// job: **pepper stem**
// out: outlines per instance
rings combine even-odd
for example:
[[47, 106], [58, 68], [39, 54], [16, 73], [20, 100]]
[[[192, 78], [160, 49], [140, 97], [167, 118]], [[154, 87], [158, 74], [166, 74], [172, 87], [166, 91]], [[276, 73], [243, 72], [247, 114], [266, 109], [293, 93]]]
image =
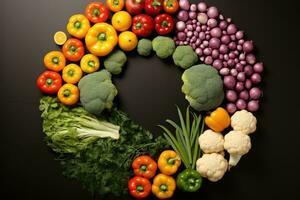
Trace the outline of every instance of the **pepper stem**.
[[140, 185], [139, 184], [136, 188], [137, 192], [143, 192], [144, 191], [144, 187]]
[[165, 28], [166, 26], [167, 28], [169, 23], [165, 20], [161, 22], [161, 26]]
[[100, 13], [99, 9], [95, 8], [94, 10], [93, 8], [92, 15], [97, 17], [98, 15], [99, 17]]
[[69, 97], [71, 95], [71, 91], [68, 89], [67, 89], [63, 91], [63, 96], [65, 97]]
[[74, 54], [77, 50], [78, 49], [74, 46], [70, 46], [70, 48], [69, 49], [72, 54]]
[[142, 165], [140, 168], [140, 170], [144, 172], [147, 171], [147, 166], [146, 165]]
[[154, 0], [152, 4], [152, 6], [156, 8], [157, 7], [161, 5], [161, 3], [159, 1], [155, 0]]
[[47, 78], [46, 81], [46, 85], [48, 86], [52, 85], [53, 81], [51, 78]]
[[80, 29], [81, 27], [81, 22], [80, 21], [76, 21], [74, 24], [74, 26], [76, 29]]
[[95, 62], [91, 60], [89, 61], [88, 62], [88, 66], [93, 67], [91, 68], [95, 67]]
[[142, 24], [139, 22], [138, 23], [137, 22], [135, 26], [137, 29], [141, 29], [142, 28]]
[[119, 0], [113, 0], [113, 5], [118, 6], [119, 4]]
[[57, 57], [53, 57], [52, 60], [53, 63], [55, 64], [59, 64], [59, 58]]
[[100, 32], [102, 33], [99, 33], [98, 38], [98, 40], [105, 41], [106, 39], [106, 34], [104, 32]]
[[166, 184], [161, 184], [159, 188], [162, 192], [166, 192], [168, 189], [168, 188]]
[[73, 75], [74, 77], [75, 71], [73, 69], [69, 69], [71, 70], [68, 70], [67, 74], [72, 77]]

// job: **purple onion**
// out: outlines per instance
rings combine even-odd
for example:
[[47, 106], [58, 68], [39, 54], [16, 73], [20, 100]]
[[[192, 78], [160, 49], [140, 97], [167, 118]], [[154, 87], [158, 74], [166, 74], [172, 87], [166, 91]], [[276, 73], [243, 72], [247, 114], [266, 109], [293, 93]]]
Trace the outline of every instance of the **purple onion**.
[[208, 33], [205, 38], [206, 40], [210, 40], [211, 38], [211, 37]]
[[233, 90], [227, 90], [225, 95], [227, 100], [230, 102], [235, 102], [237, 99], [237, 93]]
[[219, 24], [220, 29], [225, 30], [227, 28], [228, 24], [226, 21], [221, 21]]
[[235, 104], [233, 103], [228, 103], [226, 106], [226, 110], [227, 110], [229, 114], [234, 114], [236, 112], [237, 108]]
[[242, 99], [238, 99], [236, 103], [237, 108], [240, 110], [244, 110], [247, 106], [247, 105], [246, 101]]
[[186, 27], [186, 28], [188, 31], [192, 31], [193, 30], [193, 26], [190, 24], [189, 23]]
[[242, 45], [237, 45], [237, 49], [238, 51], [242, 51]]
[[196, 32], [200, 33], [201, 31], [201, 27], [199, 26], [196, 27]]
[[253, 69], [251, 65], [248, 65], [244, 67], [244, 71], [247, 76], [251, 76], [253, 73]]
[[216, 61], [215, 59], [212, 65], [212, 66], [218, 70], [220, 70], [223, 66], [222, 61], [218, 59], [216, 59]]
[[205, 48], [203, 51], [204, 55], [208, 56], [211, 55], [212, 51], [210, 48]]
[[190, 40], [190, 38], [187, 37], [186, 40], [188, 43]]
[[197, 47], [201, 44], [201, 40], [198, 38], [195, 43]]
[[219, 14], [219, 12], [217, 8], [212, 6], [213, 7], [208, 8], [207, 13], [207, 15], [211, 18], [217, 18]]
[[185, 42], [181, 41], [180, 40], [179, 45], [184, 45], [184, 43]]
[[235, 77], [236, 77], [238, 73], [236, 69], [231, 69], [230, 72], [231, 75]]
[[221, 38], [221, 42], [224, 44], [226, 44], [226, 45], [230, 43], [230, 37], [227, 35], [223, 35]]
[[176, 46], [177, 45], [180, 45], [180, 41], [176, 40], [178, 41], [175, 41]]
[[224, 55], [222, 54], [220, 54], [219, 57], [220, 60], [223, 60], [224, 59]]
[[243, 82], [247, 79], [246, 78], [245, 72], [239, 72], [237, 75], [237, 80]]
[[199, 3], [198, 3], [197, 7], [200, 12], [204, 12], [207, 10], [207, 6], [206, 3], [202, 2], [201, 2]]
[[187, 33], [188, 31], [188, 29], [186, 27], [184, 30], [184, 33]]
[[243, 91], [244, 89], [244, 83], [242, 82], [237, 82], [235, 88], [236, 91], [239, 92]]
[[216, 27], [218, 23], [216, 19], [210, 19], [207, 21], [207, 25], [211, 28], [212, 28]]
[[258, 73], [262, 73], [264, 70], [264, 68], [263, 63], [256, 63], [253, 67], [254, 71]]
[[186, 39], [186, 34], [183, 32], [178, 32], [177, 35], [178, 40], [183, 41]]
[[251, 89], [252, 85], [252, 83], [250, 79], [246, 79], [245, 84], [245, 88], [247, 89]]
[[183, 31], [185, 28], [185, 23], [183, 21], [179, 21], [176, 23], [176, 27], [177, 31]]
[[229, 58], [228, 54], [224, 54], [224, 60], [227, 61], [229, 60]]
[[220, 20], [224, 20], [225, 19], [223, 15], [221, 14], [220, 13], [219, 18]]
[[246, 60], [248, 64], [254, 65], [256, 62], [256, 58], [253, 54], [250, 54], [246, 55]]
[[205, 40], [201, 43], [205, 46], [203, 47], [208, 47], [209, 46], [209, 42], [206, 40]]
[[198, 56], [202, 56], [203, 53], [201, 48], [196, 48], [196, 50], [195, 51]]
[[228, 75], [224, 77], [224, 84], [225, 88], [230, 89], [234, 89], [234, 88], [236, 84], [236, 80], [234, 76]]
[[197, 39], [199, 34], [197, 31], [194, 31], [193, 34]]
[[229, 54], [229, 58], [234, 59], [235, 59], [236, 56], [234, 52], [230, 52]]
[[201, 28], [204, 32], [207, 31], [207, 25], [202, 25]]
[[190, 45], [193, 49], [196, 49], [196, 44], [193, 42], [191, 42]]
[[220, 70], [220, 74], [223, 76], [229, 75], [230, 71], [228, 68], [223, 68]]
[[195, 4], [191, 4], [190, 6], [190, 10], [194, 12], [197, 10], [197, 5]]
[[254, 48], [253, 43], [253, 41], [246, 41], [245, 43], [244, 41], [243, 47], [243, 51], [247, 53], [251, 52]]
[[208, 20], [208, 16], [204, 13], [199, 13], [197, 17], [198, 22], [200, 22], [200, 24], [206, 24]]
[[255, 100], [251, 100], [250, 102], [249, 100], [247, 107], [248, 111], [252, 112], [256, 112], [259, 108], [259, 101]]
[[193, 19], [192, 22], [194, 25], [197, 25], [197, 20], [195, 19]]
[[189, 15], [187, 11], [183, 10], [179, 11], [179, 13], [177, 15], [177, 19], [181, 21], [185, 21], [184, 22], [188, 20]]
[[243, 65], [239, 63], [237, 63], [235, 67], [238, 72], [242, 72], [243, 70]]
[[237, 29], [235, 25], [234, 24], [230, 24], [227, 28], [227, 32], [229, 35], [234, 34], [237, 32]]
[[220, 28], [216, 27], [214, 28], [210, 31], [211, 36], [213, 37], [217, 37], [218, 38], [222, 36], [222, 33]]
[[231, 41], [235, 41], [236, 39], [235, 35], [230, 35]]
[[254, 73], [251, 77], [251, 79], [252, 83], [257, 84], [261, 82], [261, 77], [259, 73]]
[[246, 61], [241, 61], [239, 62], [243, 65], [246, 65], [247, 64]]
[[257, 87], [252, 88], [249, 92], [251, 100], [252, 99], [256, 100], [260, 98], [262, 94], [261, 90]]
[[199, 34], [199, 38], [200, 40], [204, 40], [205, 38], [205, 33], [204, 32], [200, 32]]
[[213, 58], [211, 56], [207, 56], [205, 59], [204, 63], [210, 65], [213, 63]]
[[196, 19], [197, 17], [197, 13], [192, 11], [190, 11], [189, 14], [189, 18], [192, 19]]
[[183, 10], [189, 10], [190, 6], [190, 4], [188, 0], [179, 0], [179, 7]]
[[209, 42], [209, 46], [213, 49], [219, 49], [221, 44], [221, 41], [217, 38], [211, 38]]
[[216, 49], [215, 48], [212, 52], [212, 57], [215, 59], [217, 59], [219, 56], [220, 55], [218, 50]]
[[230, 48], [228, 49], [235, 50], [237, 45], [236, 44], [235, 42], [230, 42], [228, 46]]
[[[227, 62], [229, 67], [234, 67], [235, 65], [235, 61], [233, 59], [229, 59]], [[231, 75], [236, 76], [237, 74], [237, 73], [236, 69], [233, 69], [235, 73]], [[228, 55], [228, 57], [229, 57], [229, 56]]]
[[219, 49], [220, 53], [222, 54], [226, 54], [228, 51], [228, 47], [226, 45], [222, 44]]
[[243, 45], [245, 41], [242, 39], [241, 38], [238, 42], [239, 45]]
[[232, 20], [231, 18], [227, 18], [226, 20], [229, 24], [230, 22], [231, 24]]
[[239, 63], [239, 59], [237, 58], [234, 59], [235, 64]]
[[[223, 66], [227, 68], [228, 67], [228, 63], [225, 61], [223, 61]], [[224, 59], [223, 58], [223, 60], [224, 60]]]
[[242, 31], [238, 31], [237, 33], [236, 31], [235, 37], [236, 35], [236, 39], [240, 40], [241, 39], [244, 37], [244, 32]]
[[204, 62], [205, 57], [203, 56], [201, 56], [200, 59], [200, 61]]

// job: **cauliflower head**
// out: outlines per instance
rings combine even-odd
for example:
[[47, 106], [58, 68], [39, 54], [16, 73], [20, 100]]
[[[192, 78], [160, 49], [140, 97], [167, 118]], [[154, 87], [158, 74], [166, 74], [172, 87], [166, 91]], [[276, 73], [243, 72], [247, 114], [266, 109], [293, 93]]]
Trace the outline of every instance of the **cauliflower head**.
[[216, 153], [211, 153], [213, 154], [205, 154], [199, 159], [198, 159], [196, 164], [197, 166], [197, 170], [201, 175], [201, 176], [205, 177], [209, 180], [213, 182], [216, 182], [220, 180], [224, 175], [227, 170], [228, 166], [228, 163], [226, 159], [220, 154]]
[[175, 50], [174, 54], [173, 55], [173, 60], [175, 64], [175, 65], [179, 66], [184, 69], [187, 69], [192, 66], [198, 61], [198, 57], [197, 55], [191, 46], [187, 45], [188, 46], [178, 46]]
[[122, 72], [122, 68], [126, 62], [127, 60], [126, 54], [123, 51], [119, 50], [115, 50], [105, 59], [104, 64], [104, 66], [110, 73], [115, 74], [120, 74]]
[[224, 148], [230, 155], [229, 163], [229, 167], [236, 166], [239, 161], [243, 155], [247, 154], [251, 148], [251, 140], [249, 136], [240, 131], [230, 131], [229, 133], [225, 135], [224, 140]]
[[218, 133], [215, 132], [209, 129], [204, 132], [204, 133], [200, 135], [198, 140], [199, 142], [200, 147], [203, 152], [207, 154], [212, 153], [216, 153], [220, 152], [224, 150], [224, 139], [222, 134]]
[[185, 95], [185, 97], [189, 102], [192, 108], [198, 111], [208, 111], [220, 105], [224, 99], [223, 82], [216, 69], [211, 66], [202, 64], [200, 65], [196, 65], [186, 70], [185, 71], [182, 76], [182, 79], [184, 83], [182, 87], [182, 91]]
[[137, 49], [138, 54], [142, 56], [149, 56], [151, 54], [152, 50], [152, 44], [151, 40], [143, 38], [144, 39], [139, 40], [138, 44]]
[[175, 43], [173, 39], [169, 37], [163, 36], [158, 36], [153, 39], [152, 44], [153, 49], [156, 53], [156, 55], [160, 58], [164, 59], [172, 55], [175, 49]]
[[118, 92], [114, 84], [112, 83], [111, 78], [111, 74], [106, 70], [101, 70], [100, 72], [96, 72], [85, 76], [81, 79], [78, 85], [78, 86], [80, 90], [80, 100], [84, 108], [89, 112], [96, 115], [100, 115], [104, 109], [110, 109], [113, 105], [113, 101]]
[[234, 114], [231, 118], [231, 125], [233, 129], [234, 130], [243, 132], [244, 134], [248, 134], [252, 133], [256, 130], [257, 120], [256, 118], [252, 113], [245, 110], [241, 110], [234, 113]]

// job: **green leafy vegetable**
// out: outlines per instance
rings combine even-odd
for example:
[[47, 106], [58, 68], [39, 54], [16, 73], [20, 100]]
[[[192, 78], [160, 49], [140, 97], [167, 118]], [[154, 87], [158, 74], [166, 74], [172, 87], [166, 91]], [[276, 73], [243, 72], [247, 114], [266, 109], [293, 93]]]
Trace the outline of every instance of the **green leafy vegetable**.
[[[48, 97], [42, 97], [40, 108], [42, 111], [42, 117], [44, 120], [43, 127], [46, 134], [46, 138], [47, 144], [57, 153], [57, 158], [61, 163], [64, 175], [69, 178], [77, 180], [84, 185], [84, 187], [94, 194], [121, 196], [127, 193], [127, 182], [132, 174], [131, 169], [132, 160], [137, 156], [141, 154], [149, 154], [154, 157], [161, 150], [168, 147], [168, 143], [163, 137], [153, 138], [152, 134], [134, 122], [124, 113], [113, 107], [110, 113], [102, 114], [101, 121], [105, 120], [110, 123], [120, 126], [120, 136], [118, 140], [110, 138], [88, 137], [80, 138], [72, 131], [59, 135], [53, 133], [49, 134], [48, 128], [53, 123], [50, 119], [54, 120], [58, 115], [71, 115], [79, 113], [92, 117], [82, 107], [68, 108], [57, 102], [56, 98]], [[67, 116], [63, 124], [69, 123]]]

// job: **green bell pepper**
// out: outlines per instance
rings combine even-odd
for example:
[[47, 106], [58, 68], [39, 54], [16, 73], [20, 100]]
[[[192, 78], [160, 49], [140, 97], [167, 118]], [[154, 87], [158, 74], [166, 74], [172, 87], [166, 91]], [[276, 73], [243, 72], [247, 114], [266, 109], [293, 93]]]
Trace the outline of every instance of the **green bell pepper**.
[[191, 169], [186, 169], [180, 173], [177, 177], [177, 180], [176, 180], [178, 188], [183, 191], [186, 192], [196, 192], [201, 187], [202, 183], [202, 178], [200, 174], [195, 170]]

